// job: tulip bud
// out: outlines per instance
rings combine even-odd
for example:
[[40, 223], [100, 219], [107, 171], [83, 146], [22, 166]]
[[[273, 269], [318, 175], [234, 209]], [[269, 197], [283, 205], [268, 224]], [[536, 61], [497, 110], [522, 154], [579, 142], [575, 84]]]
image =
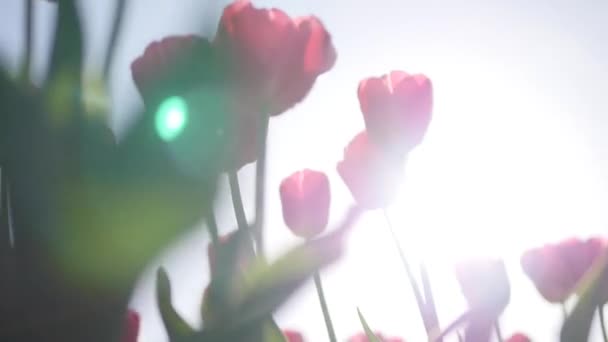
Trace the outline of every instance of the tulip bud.
[[129, 309], [126, 316], [125, 321], [125, 327], [124, 334], [122, 340], [124, 342], [136, 342], [139, 334], [140, 324], [140, 316], [136, 311]]
[[507, 305], [510, 299], [510, 286], [504, 262], [498, 259], [475, 259], [457, 265], [456, 270], [456, 275], [460, 285], [463, 294], [470, 308], [475, 315], [487, 318], [497, 318], [502, 312]]
[[311, 238], [321, 233], [326, 228], [328, 221], [330, 202], [330, 189], [328, 177], [322, 172], [305, 169], [293, 174], [283, 180], [280, 186], [280, 194], [284, 221], [295, 235], [305, 238]]
[[359, 84], [358, 91], [358, 97], [368, 133], [374, 142], [399, 155], [406, 154], [421, 142], [426, 132], [431, 119], [432, 107], [432, 85], [429, 79], [423, 75], [411, 75], [402, 71], [393, 71], [388, 74], [378, 77], [373, 77], [362, 80]]
[[358, 205], [368, 210], [383, 208], [389, 205], [394, 199], [398, 185], [402, 168], [401, 160], [395, 160], [391, 158], [375, 144], [369, 140], [367, 132], [360, 132], [349, 144], [344, 151], [344, 157], [342, 161], [338, 163], [337, 170], [353, 196]]

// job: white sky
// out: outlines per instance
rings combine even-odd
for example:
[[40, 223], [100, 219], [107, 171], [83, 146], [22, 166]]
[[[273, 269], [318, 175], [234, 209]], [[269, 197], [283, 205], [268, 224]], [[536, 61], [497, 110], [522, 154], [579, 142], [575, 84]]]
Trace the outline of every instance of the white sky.
[[[278, 6], [294, 16], [314, 13], [322, 19], [333, 36], [339, 56], [335, 69], [320, 78], [307, 100], [292, 111], [270, 122], [267, 241], [273, 257], [298, 241], [283, 227], [277, 187], [283, 177], [304, 166], [328, 172], [333, 185], [332, 221], [336, 221], [352, 199], [334, 169], [345, 145], [364, 126], [355, 92], [359, 79], [396, 69], [426, 73], [435, 86], [434, 118], [424, 143], [410, 156], [399, 201], [388, 211], [404, 246], [412, 257], [427, 260], [436, 288], [441, 320], [445, 324], [465, 307], [451, 273], [452, 262], [469, 255], [501, 255], [507, 259], [512, 282], [512, 301], [502, 320], [504, 335], [521, 329], [538, 341], [555, 341], [560, 318], [559, 308], [544, 303], [519, 268], [518, 255], [526, 248], [572, 235], [584, 236], [605, 232], [608, 217], [603, 209], [608, 203], [608, 135], [608, 95], [608, 2], [601, 0], [504, 0], [414, 1], [398, 0], [279, 0], [253, 2], [260, 6]], [[343, 339], [360, 329], [355, 309], [359, 305], [374, 328], [415, 341], [425, 340], [416, 309], [380, 212], [365, 215], [351, 238], [348, 256], [324, 273], [327, 296], [338, 335]], [[216, 1], [209, 6], [211, 22], [197, 23], [198, 9], [206, 7], [195, 0], [132, 0], [124, 36], [112, 75], [113, 127], [119, 131], [129, 119], [124, 113], [140, 103], [129, 72], [129, 64], [149, 42], [169, 34], [192, 33], [202, 26], [213, 32], [225, 1]], [[191, 322], [199, 325], [198, 308], [202, 291], [207, 281], [206, 240], [201, 228], [177, 243], [156, 261], [167, 265], [174, 284], [176, 308]], [[309, 341], [326, 341], [326, 332], [311, 283], [276, 315], [280, 326], [303, 330]], [[112, 1], [83, 0], [89, 39], [87, 64], [91, 70], [100, 63], [108, 28]], [[3, 0], [0, 9], [0, 54], [15, 68], [20, 54], [21, 0]], [[153, 304], [152, 269], [144, 275], [131, 304], [144, 314], [141, 341], [160, 342], [166, 340]], [[38, 20], [34, 76], [43, 75], [54, 7], [42, 1], [37, 3]], [[218, 203], [218, 221], [226, 232], [235, 225], [224, 183]], [[248, 215], [252, 218], [252, 165], [240, 172]]]

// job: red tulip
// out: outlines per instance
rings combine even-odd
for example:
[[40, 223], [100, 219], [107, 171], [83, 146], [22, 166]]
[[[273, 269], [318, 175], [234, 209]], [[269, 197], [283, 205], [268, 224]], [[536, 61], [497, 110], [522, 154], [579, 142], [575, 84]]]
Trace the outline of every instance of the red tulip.
[[[196, 130], [194, 139], [207, 139], [200, 142], [196, 140], [193, 144], [218, 144], [223, 147], [225, 159], [219, 161], [222, 170], [238, 170], [243, 166], [256, 160], [257, 128], [255, 118], [244, 114], [243, 104], [233, 100], [235, 95], [230, 92], [232, 87], [226, 84], [226, 80], [224, 65], [220, 63], [217, 52], [205, 38], [192, 35], [185, 36], [171, 36], [150, 44], [145, 50], [131, 65], [133, 79], [148, 109], [153, 110], [165, 99], [175, 95], [186, 97], [197, 115], [190, 117], [190, 126]], [[212, 98], [218, 103], [208, 103], [208, 98]]]
[[331, 68], [335, 62], [336, 54], [330, 36], [319, 19], [311, 16], [292, 19], [280, 9], [259, 9], [252, 6], [250, 2], [241, 0], [233, 3], [225, 8], [220, 21], [216, 43], [221, 49], [227, 53], [235, 80], [234, 84], [240, 89], [239, 101], [247, 101], [252, 111], [265, 111], [271, 115], [278, 115], [302, 100], [311, 89], [317, 77]]
[[432, 83], [425, 75], [411, 75], [402, 71], [393, 71], [386, 75], [364, 79], [359, 83], [358, 94], [361, 109], [363, 113], [367, 130], [372, 140], [400, 154], [407, 153], [421, 142], [425, 134], [431, 119], [432, 105]]
[[349, 144], [344, 151], [344, 157], [342, 161], [338, 163], [337, 168], [338, 172], [349, 189], [355, 200], [362, 208], [370, 209], [374, 209], [386, 207], [394, 198], [399, 179], [399, 174], [402, 170], [400, 161], [391, 159], [377, 146], [369, 141], [367, 133], [363, 131], [356, 136]]
[[[387, 337], [385, 336], [381, 333], [375, 332], [374, 334], [377, 336], [380, 341], [385, 342], [403, 342], [405, 341], [401, 338], [395, 337]], [[369, 340], [366, 334], [362, 332], [351, 337], [346, 341], [349, 342], [369, 342]]]
[[529, 337], [521, 333], [516, 333], [507, 339], [505, 342], [529, 342], [531, 341]]
[[498, 259], [475, 259], [461, 263], [456, 266], [456, 275], [460, 285], [463, 294], [468, 304], [474, 315], [482, 317], [486, 319], [499, 316], [507, 305], [510, 299], [510, 287], [505, 265], [503, 261]]
[[319, 234], [326, 228], [328, 221], [330, 202], [330, 189], [328, 177], [326, 173], [305, 169], [294, 173], [282, 181], [280, 187], [280, 194], [284, 221], [295, 235], [305, 238], [310, 238]]
[[139, 334], [140, 324], [140, 318], [139, 314], [135, 311], [129, 309], [126, 316], [125, 323], [125, 327], [124, 334], [122, 340], [124, 342], [136, 342]]
[[303, 335], [299, 332], [292, 330], [283, 330], [283, 333], [287, 342], [304, 342], [304, 340]]
[[217, 58], [209, 41], [205, 38], [191, 35], [183, 36], [170, 36], [158, 41], [153, 42], [147, 46], [143, 54], [134, 60], [131, 65], [132, 76], [135, 84], [147, 105], [155, 106], [166, 97], [174, 95], [181, 95], [204, 83], [218, 82], [221, 76]]
[[584, 241], [577, 239], [569, 239], [557, 244], [552, 244], [525, 252], [521, 259], [521, 265], [527, 275], [534, 283], [540, 294], [548, 301], [554, 303], [558, 303], [563, 301], [569, 297], [575, 290], [577, 285], [583, 276], [590, 268], [595, 260], [601, 252], [604, 246], [604, 242], [599, 239], [595, 238]]

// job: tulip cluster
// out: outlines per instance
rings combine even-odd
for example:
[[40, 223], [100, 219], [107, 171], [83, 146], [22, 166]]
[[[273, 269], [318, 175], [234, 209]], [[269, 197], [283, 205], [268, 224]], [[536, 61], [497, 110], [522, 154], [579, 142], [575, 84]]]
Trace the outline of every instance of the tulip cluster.
[[[223, 92], [225, 113], [217, 139], [224, 146], [226, 159], [221, 169], [233, 174], [246, 164], [260, 160], [260, 150], [255, 148], [264, 138], [259, 122], [281, 114], [300, 102], [311, 90], [317, 78], [331, 69], [337, 57], [331, 38], [321, 21], [314, 16], [291, 18], [279, 9], [259, 9], [247, 1], [236, 1], [225, 8], [219, 24], [217, 36], [212, 40], [196, 36], [172, 36], [153, 43], [132, 64], [133, 78], [146, 105], [154, 108], [169, 96], [197, 97], [213, 88]], [[433, 98], [432, 82], [424, 75], [395, 70], [380, 76], [363, 78], [358, 84], [357, 94], [365, 130], [357, 134], [346, 146], [342, 160], [337, 163], [336, 170], [354, 198], [357, 210], [386, 209], [393, 201], [408, 154], [423, 141], [432, 118]], [[509, 302], [511, 294], [506, 268], [501, 259], [476, 259], [457, 264], [455, 273], [470, 309], [456, 323], [466, 323], [464, 342], [490, 341], [493, 326], [498, 330], [499, 317]], [[599, 238], [586, 241], [571, 240], [526, 252], [521, 260], [523, 268], [544, 298], [553, 303], [565, 301], [576, 289], [578, 284], [604, 249], [604, 243]], [[301, 169], [286, 177], [280, 184], [279, 193], [284, 221], [293, 234], [308, 241], [313, 241], [323, 234], [328, 225], [331, 197], [329, 177], [322, 170]], [[230, 286], [244, 280], [259, 247], [231, 234], [217, 239], [209, 248], [209, 260], [212, 277], [218, 277], [219, 259], [230, 259], [233, 240], [245, 241], [246, 247], [236, 257]], [[459, 324], [454, 324], [439, 335], [435, 307], [422, 299], [416, 282], [410, 274], [412, 287], [419, 298], [419, 307], [430, 339], [434, 336], [439, 340]], [[209, 293], [226, 292], [214, 289], [212, 282], [205, 293], [203, 317], [211, 321], [213, 311], [226, 304], [227, 296], [216, 302]], [[315, 273], [315, 280], [330, 339], [336, 341], [323, 294], [319, 274]], [[404, 341], [368, 331], [351, 337], [349, 342], [378, 341]], [[298, 332], [286, 329], [282, 334], [286, 341], [301, 342], [305, 338]], [[503, 341], [512, 342], [531, 341], [525, 334], [517, 333]], [[238, 216], [240, 198], [237, 185], [235, 208]], [[204, 110], [200, 116], [209, 116]]]
[[[296, 169], [285, 175], [275, 196], [281, 202], [284, 225], [301, 241], [274, 261], [266, 258], [263, 238], [266, 152], [269, 121], [301, 103], [336, 62], [338, 54], [322, 21], [315, 16], [291, 17], [279, 9], [257, 8], [248, 0], [237, 0], [224, 7], [214, 38], [191, 34], [165, 37], [148, 45], [131, 64], [132, 78], [144, 103], [141, 118], [124, 138], [117, 142], [106, 126], [89, 118], [91, 110], [82, 96], [83, 32], [78, 8], [72, 0], [53, 1], [58, 8], [55, 36], [46, 79], [39, 90], [30, 85], [32, 0], [26, 0], [26, 56], [19, 80], [13, 80], [4, 69], [0, 69], [0, 320], [0, 340], [15, 341], [137, 341], [140, 329], [140, 314], [126, 308], [129, 290], [146, 264], [182, 230], [205, 220], [211, 241], [207, 249], [210, 279], [199, 306], [204, 328], [193, 327], [173, 308], [170, 276], [159, 267], [156, 280], [156, 304], [170, 341], [303, 342], [306, 338], [298, 331], [279, 328], [272, 314], [309, 280], [313, 279], [330, 342], [338, 342], [322, 284], [321, 270], [344, 254], [345, 238], [361, 213], [392, 206], [409, 154], [424, 141], [433, 114], [433, 84], [427, 75], [390, 68], [383, 76], [364, 76], [352, 88], [361, 112], [352, 116], [366, 126], [347, 143], [333, 170]], [[608, 299], [608, 244], [601, 236], [583, 240], [573, 238], [526, 251], [520, 259], [521, 267], [546, 302], [562, 305], [565, 320], [559, 335], [562, 342], [587, 341], [594, 316], [598, 312], [605, 342], [608, 338], [602, 310]], [[450, 325], [439, 321], [427, 266], [419, 264], [420, 275], [414, 275], [403, 250], [395, 239], [429, 341], [441, 342], [450, 335], [464, 342], [530, 342], [530, 337], [518, 331], [503, 338], [499, 321], [512, 296], [506, 264], [500, 259], [470, 259], [456, 264], [454, 273], [468, 308]], [[219, 174], [227, 174], [238, 227], [220, 236], [212, 206]], [[354, 203], [335, 227], [328, 229], [332, 195], [329, 173], [336, 173], [349, 190]], [[246, 218], [238, 180], [239, 169], [256, 162], [255, 220]], [[362, 331], [351, 336], [347, 342], [401, 342], [405, 340], [374, 331], [358, 309]], [[120, 1], [115, 19], [103, 73], [106, 78], [124, 9]], [[577, 302], [570, 311], [565, 302]], [[387, 228], [393, 229], [387, 214]]]

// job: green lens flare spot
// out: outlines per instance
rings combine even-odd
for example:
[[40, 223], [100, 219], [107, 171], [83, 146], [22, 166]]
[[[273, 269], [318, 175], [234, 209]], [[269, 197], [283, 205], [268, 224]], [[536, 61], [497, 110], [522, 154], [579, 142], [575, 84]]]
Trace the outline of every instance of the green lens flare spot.
[[158, 136], [165, 141], [169, 141], [173, 140], [181, 134], [188, 122], [188, 109], [186, 101], [180, 97], [177, 96], [168, 98], [161, 103], [156, 113], [155, 120], [155, 126]]

